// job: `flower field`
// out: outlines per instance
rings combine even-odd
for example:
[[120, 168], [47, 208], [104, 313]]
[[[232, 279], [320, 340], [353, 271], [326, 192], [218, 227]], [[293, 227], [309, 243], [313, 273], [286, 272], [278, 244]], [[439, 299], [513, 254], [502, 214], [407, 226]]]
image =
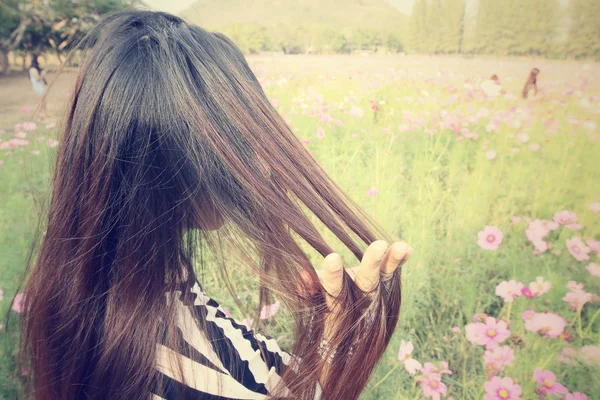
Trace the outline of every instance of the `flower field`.
[[[299, 57], [250, 58], [251, 63], [269, 98], [314, 158], [352, 198], [397, 238], [407, 241], [415, 250], [402, 272], [403, 297], [400, 325], [361, 399], [476, 399], [495, 400], [566, 399], [571, 400], [600, 399], [600, 65], [567, 62], [411, 57]], [[10, 325], [0, 327], [0, 398], [15, 398], [18, 378], [28, 371], [13, 371], [21, 295], [15, 292], [35, 221], [33, 198], [45, 192], [53, 156], [60, 141], [60, 111], [74, 76], [67, 76], [55, 87], [50, 109], [56, 115], [43, 121], [31, 118], [36, 96], [24, 96], [17, 102], [0, 99], [0, 312], [12, 313]], [[286, 324], [287, 312], [276, 303], [260, 312], [266, 329], [285, 345], [290, 339]], [[249, 317], [231, 299], [214, 271], [204, 271], [205, 289], [239, 320]], [[241, 273], [232, 280], [240, 298], [250, 303], [257, 301], [256, 283], [251, 275]], [[521, 99], [521, 88], [532, 66], [540, 68], [537, 97]], [[338, 245], [337, 249], [349, 266], [359, 263]], [[318, 268], [322, 260], [312, 250], [306, 249]], [[487, 80], [493, 73], [499, 74], [500, 87]], [[323, 236], [337, 244], [328, 231]]]

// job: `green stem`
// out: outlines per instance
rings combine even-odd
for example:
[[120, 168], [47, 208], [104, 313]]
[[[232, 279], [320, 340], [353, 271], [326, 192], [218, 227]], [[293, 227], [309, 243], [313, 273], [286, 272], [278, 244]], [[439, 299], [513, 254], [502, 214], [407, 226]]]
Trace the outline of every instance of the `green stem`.
[[372, 387], [371, 386], [371, 390], [373, 390], [375, 389], [383, 383], [398, 367], [401, 364], [396, 364], [385, 376]]
[[600, 309], [596, 311], [596, 312], [591, 319], [590, 322], [587, 327], [586, 330], [585, 334], [587, 335], [591, 329], [596, 319], [600, 314]]
[[581, 316], [582, 310], [583, 307], [579, 307], [578, 314], [578, 331], [580, 338], [581, 341], [582, 339], [583, 341], [584, 337], [582, 329], [582, 320]]

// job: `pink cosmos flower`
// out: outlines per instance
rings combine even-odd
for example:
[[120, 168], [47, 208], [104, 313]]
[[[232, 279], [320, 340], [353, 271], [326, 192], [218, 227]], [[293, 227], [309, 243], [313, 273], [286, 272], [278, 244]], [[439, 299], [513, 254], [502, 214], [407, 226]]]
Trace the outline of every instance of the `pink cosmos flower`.
[[545, 313], [536, 313], [530, 321], [525, 323], [525, 329], [529, 331], [537, 333], [542, 336], [553, 338], [559, 337], [564, 332], [567, 322], [559, 315], [547, 312]]
[[586, 121], [581, 125], [587, 130], [592, 132], [596, 130], [597, 126], [597, 123], [593, 121]]
[[505, 321], [496, 321], [496, 319], [492, 317], [487, 317], [484, 323], [478, 323], [468, 324], [465, 329], [466, 329], [467, 338], [471, 343], [486, 346], [486, 349], [492, 349], [496, 347], [510, 336], [510, 332]]
[[421, 370], [422, 366], [420, 362], [413, 358], [412, 357], [412, 353], [414, 349], [413, 345], [410, 341], [406, 342], [407, 341], [402, 340], [400, 345], [400, 349], [398, 355], [398, 360], [403, 363], [407, 371], [412, 375]]
[[600, 202], [596, 202], [591, 204], [590, 204], [589, 208], [592, 212], [596, 213], [600, 213]]
[[586, 268], [586, 269], [591, 275], [596, 277], [600, 277], [600, 266], [594, 263], [590, 263]]
[[461, 331], [459, 327], [453, 327], [452, 330], [452, 332], [456, 334], [460, 333], [460, 331]]
[[491, 350], [486, 350], [484, 354], [484, 360], [486, 365], [492, 364], [496, 367], [497, 371], [503, 371], [504, 367], [512, 365], [514, 358], [514, 351], [510, 347], [505, 345], [506, 346], [497, 347]]
[[[306, 146], [310, 145], [311, 141], [309, 140], [302, 140], [301, 143], [305, 146]], [[48, 145], [50, 145], [49, 143]]]
[[275, 303], [268, 305], [263, 306], [260, 312], [260, 314], [259, 318], [262, 320], [267, 319], [272, 317], [278, 313], [280, 309], [280, 302], [277, 300]]
[[364, 113], [363, 109], [355, 105], [354, 105], [350, 107], [349, 114], [353, 117], [358, 118], [362, 118], [362, 117]]
[[530, 150], [536, 152], [534, 151], [539, 151], [541, 148], [542, 147], [538, 144], [530, 144], [529, 147]]
[[20, 111], [22, 112], [20, 113], [27, 114], [30, 112], [30, 109], [27, 107], [22, 107]]
[[529, 284], [529, 288], [534, 296], [539, 296], [543, 294], [548, 293], [551, 288], [552, 288], [552, 284], [549, 282], [545, 281], [543, 277], [537, 277], [535, 282], [532, 282]]
[[53, 148], [57, 146], [58, 146], [59, 142], [57, 140], [53, 139], [48, 139], [46, 142], [48, 146], [48, 147]]
[[486, 382], [485, 387], [486, 391], [485, 400], [521, 400], [522, 389], [521, 389], [520, 385], [514, 383], [512, 379], [507, 377], [503, 378], [497, 376]]
[[534, 378], [537, 383], [540, 384], [540, 388], [543, 389], [543, 393], [548, 394], [556, 394], [554, 395], [564, 394], [568, 393], [568, 389], [556, 381], [556, 376], [549, 370], [542, 371], [538, 367], [534, 372]]
[[37, 124], [33, 122], [24, 122], [22, 125], [22, 129], [25, 131], [32, 131], [36, 130]]
[[437, 377], [427, 377], [419, 380], [420, 385], [423, 391], [424, 396], [427, 398], [431, 398], [435, 400], [440, 400], [441, 396], [447, 394], [447, 388], [445, 384]]
[[370, 189], [369, 189], [367, 194], [369, 195], [367, 196], [373, 197], [377, 195], [378, 193], [378, 189], [376, 188], [372, 188]]
[[582, 283], [578, 283], [575, 281], [568, 281], [567, 285], [566, 286], [569, 290], [574, 291], [584, 290], [583, 289], [584, 285]]
[[19, 293], [15, 295], [13, 304], [11, 308], [14, 311], [18, 313], [22, 313], [24, 310], [24, 308], [25, 294], [21, 293]]
[[561, 352], [561, 353], [558, 358], [559, 361], [566, 364], [573, 365], [577, 365], [577, 364], [574, 360], [577, 356], [577, 351], [573, 348], [569, 347], [565, 347]]
[[540, 240], [547, 235], [550, 231], [546, 225], [542, 220], [536, 219], [528, 223], [528, 228], [525, 233], [527, 238], [531, 241]]
[[440, 361], [437, 368], [432, 362], [426, 362], [423, 367], [422, 372], [424, 376], [431, 377], [437, 377], [441, 379], [441, 376], [444, 374], [452, 375], [452, 371], [448, 369], [448, 363], [445, 361]]
[[566, 242], [567, 247], [572, 256], [578, 261], [584, 261], [590, 258], [588, 254], [590, 252], [590, 248], [586, 246], [583, 242], [580, 237], [576, 237], [571, 239], [567, 239]]
[[482, 249], [489, 250], [497, 250], [502, 241], [503, 237], [503, 233], [495, 226], [486, 226], [483, 230], [478, 233], [478, 244]]
[[578, 218], [575, 213], [571, 211], [564, 210], [554, 214], [553, 219], [556, 222], [563, 225], [567, 225], [572, 224], [578, 221]]
[[546, 242], [542, 241], [537, 241], [533, 242], [535, 249], [532, 253], [533, 255], [537, 257], [542, 252], [543, 252], [549, 248], [549, 246]]
[[[521, 294], [526, 297], [530, 299], [535, 298], [536, 296], [531, 290], [528, 286], [524, 286], [521, 290]], [[534, 257], [539, 255], [539, 253], [537, 250], [533, 252]]]
[[517, 224], [515, 223], [519, 223], [521, 220], [522, 219], [518, 216], [514, 216], [512, 217], [511, 218], [511, 222]]
[[521, 318], [526, 322], [532, 320], [533, 318], [536, 314], [534, 310], [532, 309], [527, 309], [529, 310], [525, 310], [521, 315]]
[[317, 138], [321, 139], [325, 137], [325, 133], [323, 129], [319, 127], [317, 127], [316, 136]]
[[592, 299], [592, 294], [579, 290], [577, 291], [571, 291], [566, 294], [563, 298], [565, 302], [569, 303], [569, 308], [574, 311], [578, 311], [582, 309], [584, 305]]
[[559, 228], [559, 224], [557, 222], [553, 221], [549, 221], [543, 220], [543, 224], [550, 230], [556, 230]]
[[580, 357], [581, 361], [590, 366], [595, 366], [600, 365], [600, 347], [598, 346], [586, 345], [581, 348], [580, 353]]
[[597, 256], [600, 257], [600, 241], [598, 241], [593, 239], [589, 239], [585, 241], [588, 247], [589, 247], [592, 252], [596, 253]]
[[523, 133], [516, 135], [517, 139], [523, 143], [529, 142], [530, 138], [527, 134]]
[[486, 159], [488, 160], [492, 160], [496, 158], [497, 154], [495, 150], [488, 150], [485, 154]]
[[504, 281], [497, 285], [495, 292], [496, 296], [502, 297], [505, 302], [512, 302], [513, 300], [521, 295], [521, 289], [523, 288], [523, 284], [514, 280], [509, 281]]
[[566, 400], [588, 400], [588, 396], [580, 392], [576, 392], [572, 394], [571, 393], [567, 393], [565, 399]]

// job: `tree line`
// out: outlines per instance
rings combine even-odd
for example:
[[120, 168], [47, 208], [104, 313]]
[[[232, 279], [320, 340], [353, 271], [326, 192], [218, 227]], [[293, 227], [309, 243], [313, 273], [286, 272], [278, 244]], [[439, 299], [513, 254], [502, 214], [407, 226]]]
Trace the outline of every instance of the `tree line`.
[[[324, 24], [283, 24], [265, 26], [258, 23], [243, 23], [230, 25], [215, 29], [226, 34], [247, 54], [274, 51], [289, 54], [310, 54], [349, 53], [357, 51], [380, 52], [408, 52], [432, 54], [466, 54], [523, 55], [555, 58], [600, 59], [600, 0], [570, 0], [565, 7], [556, 0], [478, 0], [475, 10], [467, 9], [466, 0], [416, 0], [408, 23], [402, 26], [362, 27], [341, 27]], [[14, 51], [35, 58], [48, 52], [56, 54], [59, 60], [105, 13], [139, 4], [139, 0], [1, 0], [0, 5], [0, 66], [4, 71], [8, 70], [8, 53]]]
[[570, 0], [565, 7], [556, 0], [479, 0], [475, 5], [477, 10], [467, 10], [465, 0], [417, 0], [414, 5], [408, 29], [406, 45], [409, 51], [433, 54], [454, 54], [459, 53], [549, 57], [550, 58], [600, 59], [600, 0]]
[[355, 51], [365, 51], [374, 52], [383, 51], [398, 52], [403, 51], [401, 26], [396, 29], [356, 28], [338, 28], [323, 24], [296, 25], [284, 24], [266, 27], [256, 23], [242, 23], [222, 27], [217, 30], [229, 36], [243, 52], [252, 54], [267, 51], [282, 52], [286, 54], [312, 54], [335, 53], [349, 53]]

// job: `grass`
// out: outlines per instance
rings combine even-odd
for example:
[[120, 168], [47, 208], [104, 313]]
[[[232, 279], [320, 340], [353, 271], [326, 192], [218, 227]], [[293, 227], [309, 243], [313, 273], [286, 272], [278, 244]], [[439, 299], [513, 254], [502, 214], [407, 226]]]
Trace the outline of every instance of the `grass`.
[[[589, 122], [599, 124], [598, 109], [600, 102], [598, 81], [583, 85], [585, 77], [598, 77], [598, 67], [579, 64], [552, 64], [541, 71], [553, 71], [541, 85], [545, 90], [533, 101], [502, 97], [488, 99], [480, 92], [469, 98], [465, 80], [476, 88], [479, 74], [472, 71], [484, 65], [475, 59], [462, 71], [449, 61], [447, 66], [425, 68], [421, 60], [383, 64], [361, 60], [361, 68], [339, 62], [325, 69], [323, 60], [312, 70], [283, 59], [271, 66], [259, 59], [252, 62], [268, 94], [301, 140], [311, 140], [307, 147], [332, 178], [394, 236], [407, 242], [416, 250], [403, 271], [403, 301], [400, 326], [361, 399], [424, 399], [421, 389], [396, 359], [401, 339], [414, 343], [413, 357], [422, 362], [447, 361], [453, 374], [442, 379], [454, 399], [482, 399], [487, 378], [483, 357], [484, 347], [469, 343], [463, 329], [479, 312], [509, 321], [512, 338], [503, 343], [515, 351], [515, 361], [498, 375], [513, 378], [523, 389], [522, 399], [535, 398], [534, 369], [551, 370], [571, 392], [583, 392], [591, 399], [600, 397], [597, 368], [578, 361], [575, 366], [559, 362], [558, 356], [564, 347], [600, 346], [599, 304], [590, 302], [577, 314], [563, 299], [568, 281], [583, 282], [585, 291], [600, 295], [600, 278], [592, 276], [584, 267], [599, 260], [592, 252], [590, 261], [578, 263], [564, 246], [568, 238], [600, 239], [600, 215], [589, 210], [589, 204], [600, 201], [599, 129]], [[7, 311], [23, 264], [35, 220], [28, 179], [36, 190], [44, 191], [54, 150], [34, 138], [54, 136], [41, 125], [27, 136], [31, 145], [15, 149], [11, 156], [0, 150], [0, 233], [0, 286], [4, 291], [0, 312]], [[550, 220], [557, 211], [574, 210], [584, 228], [576, 232], [562, 227], [545, 237], [554, 248], [536, 256], [525, 234], [525, 218]], [[538, 312], [554, 312], [566, 319], [571, 341], [541, 337], [524, 329], [521, 313], [530, 308]], [[534, 299], [518, 298], [507, 304], [494, 293], [499, 282], [513, 279], [527, 284], [540, 275], [553, 284], [550, 292]], [[0, 399], [17, 397], [13, 369], [16, 324], [0, 332], [8, 345], [0, 351]], [[208, 291], [238, 318], [244, 317], [220, 283], [216, 271], [207, 270], [204, 279]], [[498, 227], [505, 236], [497, 251], [485, 251], [477, 245], [477, 233], [489, 225]], [[504, 81], [508, 93], [519, 93], [519, 62], [505, 63]], [[479, 138], [456, 140], [461, 134], [439, 125], [445, 112]], [[252, 277], [242, 275], [233, 280], [243, 300], [256, 301]], [[5, 142], [12, 134], [12, 125], [27, 119], [27, 115], [0, 114], [0, 127], [8, 131], [0, 137]], [[283, 314], [267, 326], [284, 344], [290, 341]], [[351, 117], [347, 112], [353, 103], [364, 111], [362, 118]], [[343, 122], [343, 127], [318, 119], [324, 113]], [[496, 132], [485, 129], [492, 120], [500, 122]], [[490, 161], [485, 155], [492, 148], [498, 155]], [[347, 263], [357, 262], [339, 247]], [[530, 136], [526, 144], [518, 139], [518, 133]], [[326, 132], [322, 140], [316, 137], [317, 127]], [[378, 188], [377, 196], [367, 195], [370, 188]], [[521, 223], [510, 222], [512, 216], [521, 216]], [[43, 151], [39, 156], [30, 155], [33, 148]], [[539, 144], [539, 151], [530, 150], [531, 144]], [[452, 333], [452, 327], [460, 327], [460, 334]], [[318, 267], [319, 258], [309, 251]]]

